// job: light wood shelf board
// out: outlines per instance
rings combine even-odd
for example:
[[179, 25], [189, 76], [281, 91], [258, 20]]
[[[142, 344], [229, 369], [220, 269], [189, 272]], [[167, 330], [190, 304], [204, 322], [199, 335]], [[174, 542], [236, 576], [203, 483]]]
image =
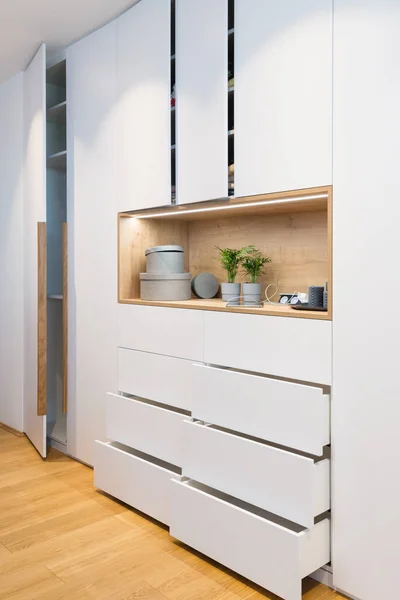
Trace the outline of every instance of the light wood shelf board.
[[262, 308], [257, 308], [241, 306], [237, 307], [226, 307], [226, 303], [219, 299], [201, 300], [203, 299], [193, 299], [186, 301], [146, 301], [138, 299], [132, 299], [120, 300], [120, 303], [125, 304], [178, 308], [182, 308], [196, 310], [202, 310], [218, 312], [222, 312], [263, 315], [285, 317], [305, 318], [310, 319], [329, 320], [328, 313], [316, 311], [297, 311], [287, 305], [271, 305], [266, 302]]

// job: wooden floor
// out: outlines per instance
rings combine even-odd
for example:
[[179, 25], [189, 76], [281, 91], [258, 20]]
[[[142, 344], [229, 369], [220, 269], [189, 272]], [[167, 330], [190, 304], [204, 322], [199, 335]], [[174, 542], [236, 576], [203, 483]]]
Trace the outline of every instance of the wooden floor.
[[[169, 537], [167, 529], [136, 512], [96, 491], [93, 487], [93, 471], [53, 450], [44, 462], [25, 438], [18, 437], [0, 427], [0, 599], [15, 600], [132, 600], [138, 598], [142, 600], [279, 600], [275, 596], [226, 570]], [[305, 580], [304, 600], [336, 600], [343, 597], [310, 580]]]

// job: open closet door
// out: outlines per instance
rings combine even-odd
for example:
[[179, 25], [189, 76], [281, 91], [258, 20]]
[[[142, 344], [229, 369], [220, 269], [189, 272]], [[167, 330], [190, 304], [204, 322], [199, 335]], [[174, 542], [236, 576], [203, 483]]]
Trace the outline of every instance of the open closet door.
[[24, 431], [42, 456], [46, 458], [46, 340], [47, 336], [46, 309], [47, 292], [46, 287], [46, 143], [45, 135], [46, 115], [46, 48], [43, 44], [24, 73], [24, 146], [25, 150], [24, 165]]

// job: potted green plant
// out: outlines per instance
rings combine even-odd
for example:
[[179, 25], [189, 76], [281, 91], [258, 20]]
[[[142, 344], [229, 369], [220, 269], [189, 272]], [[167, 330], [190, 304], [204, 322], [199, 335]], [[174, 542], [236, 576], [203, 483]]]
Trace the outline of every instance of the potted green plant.
[[219, 252], [219, 259], [222, 267], [226, 270], [228, 281], [221, 283], [222, 301], [228, 301], [237, 298], [237, 301], [231, 302], [239, 305], [240, 289], [240, 283], [236, 283], [236, 277], [240, 266], [244, 257], [255, 251], [255, 246], [246, 246], [240, 249], [222, 248], [216, 246]]
[[261, 301], [261, 285], [258, 281], [260, 275], [264, 273], [264, 267], [266, 264], [271, 262], [271, 258], [267, 257], [263, 257], [259, 251], [255, 249], [252, 253], [243, 257], [242, 264], [243, 270], [250, 282], [243, 283], [243, 290], [244, 304], [251, 304]]

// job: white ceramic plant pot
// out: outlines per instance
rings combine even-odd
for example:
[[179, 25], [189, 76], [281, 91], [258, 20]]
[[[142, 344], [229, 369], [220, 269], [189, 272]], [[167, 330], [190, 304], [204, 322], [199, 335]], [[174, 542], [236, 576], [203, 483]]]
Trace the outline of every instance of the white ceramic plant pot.
[[[234, 298], [238, 298], [240, 295], [240, 283], [221, 283], [221, 287], [222, 299], [224, 302], [228, 302], [230, 300]], [[239, 300], [231, 302], [230, 304], [239, 305]]]
[[243, 283], [243, 292], [244, 304], [252, 304], [261, 302], [261, 283]]

